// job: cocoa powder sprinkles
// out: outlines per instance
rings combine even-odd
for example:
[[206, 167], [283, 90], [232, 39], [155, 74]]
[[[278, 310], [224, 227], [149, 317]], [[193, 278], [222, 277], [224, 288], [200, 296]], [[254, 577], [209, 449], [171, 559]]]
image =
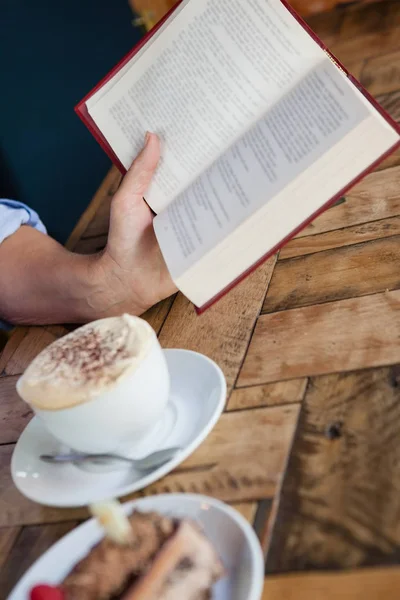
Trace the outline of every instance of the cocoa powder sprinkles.
[[19, 381], [20, 392], [25, 401], [37, 407], [44, 407], [51, 410], [84, 402], [104, 391], [118, 380], [127, 370], [131, 370], [142, 360], [155, 334], [151, 328], [145, 321], [129, 315], [100, 320], [82, 327], [53, 343], [35, 358]]
[[70, 374], [70, 379], [80, 383], [98, 379], [100, 376], [103, 380], [107, 374], [112, 382], [118, 376], [114, 369], [109, 374], [107, 368], [115, 365], [115, 361], [123, 361], [132, 357], [128, 347], [126, 336], [122, 336], [117, 332], [108, 332], [105, 336], [91, 326], [85, 331], [77, 336], [73, 336], [68, 340], [61, 339], [50, 348], [49, 357], [49, 367], [59, 366], [63, 370], [68, 367]]

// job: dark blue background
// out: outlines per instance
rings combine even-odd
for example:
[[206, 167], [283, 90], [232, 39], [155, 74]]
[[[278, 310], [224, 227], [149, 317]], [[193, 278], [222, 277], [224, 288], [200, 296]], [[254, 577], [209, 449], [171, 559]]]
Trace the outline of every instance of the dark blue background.
[[39, 212], [50, 233], [63, 243], [93, 195], [110, 166], [109, 160], [74, 113], [74, 106], [137, 42], [142, 32], [132, 25], [133, 16], [126, 0], [0, 0], [0, 195], [23, 201]]

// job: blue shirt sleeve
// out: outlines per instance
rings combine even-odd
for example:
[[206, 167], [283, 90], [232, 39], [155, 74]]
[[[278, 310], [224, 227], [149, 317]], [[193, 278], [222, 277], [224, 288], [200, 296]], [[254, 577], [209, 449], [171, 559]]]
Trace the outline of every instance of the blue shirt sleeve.
[[[8, 237], [14, 233], [23, 225], [28, 225], [44, 233], [47, 233], [45, 226], [41, 221], [37, 213], [23, 203], [7, 199], [0, 199], [0, 244]], [[5, 322], [0, 319], [0, 329], [12, 329], [11, 325]]]
[[16, 201], [0, 198], [0, 243], [17, 231], [22, 225], [28, 225], [44, 233], [47, 233], [46, 229], [39, 217], [38, 214], [26, 205]]

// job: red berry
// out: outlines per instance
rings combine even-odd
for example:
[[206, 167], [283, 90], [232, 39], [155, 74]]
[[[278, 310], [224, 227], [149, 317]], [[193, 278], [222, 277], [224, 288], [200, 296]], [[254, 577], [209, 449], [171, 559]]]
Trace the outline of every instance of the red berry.
[[64, 600], [64, 598], [62, 590], [56, 587], [45, 585], [39, 585], [34, 587], [31, 591], [30, 596], [30, 600]]

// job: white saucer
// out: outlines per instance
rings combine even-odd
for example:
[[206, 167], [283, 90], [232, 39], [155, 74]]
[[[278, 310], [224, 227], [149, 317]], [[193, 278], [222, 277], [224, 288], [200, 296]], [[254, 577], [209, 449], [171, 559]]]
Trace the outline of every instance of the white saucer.
[[49, 506], [60, 507], [78, 507], [111, 497], [120, 497], [139, 490], [153, 483], [174, 469], [192, 453], [206, 438], [217, 422], [225, 405], [226, 395], [226, 384], [222, 371], [213, 361], [198, 353], [182, 350], [165, 350], [171, 381], [171, 392], [169, 404], [161, 423], [156, 426], [153, 434], [147, 437], [140, 446], [135, 448], [135, 458], [166, 447], [181, 447], [182, 451], [166, 464], [150, 473], [143, 474], [130, 468], [113, 472], [96, 473], [88, 472], [73, 465], [49, 465], [39, 459], [40, 454], [50, 454], [65, 451], [64, 447], [49, 434], [37, 417], [33, 418], [20, 437], [14, 451], [11, 463], [11, 470], [13, 481], [21, 493], [33, 501]]
[[[213, 587], [213, 600], [259, 600], [262, 594], [264, 578], [264, 560], [260, 545], [253, 529], [239, 513], [230, 507], [216, 500], [203, 496], [180, 494], [171, 494], [150, 497], [131, 502], [124, 505], [129, 514], [133, 508], [147, 512], [154, 511], [177, 517], [187, 517], [200, 523], [208, 537], [215, 547], [227, 571], [227, 576]], [[78, 561], [86, 555], [92, 546], [100, 540], [103, 534], [96, 521], [92, 519], [68, 534], [43, 555], [29, 570], [10, 594], [8, 600], [26, 600], [32, 587], [39, 584], [57, 585]]]

